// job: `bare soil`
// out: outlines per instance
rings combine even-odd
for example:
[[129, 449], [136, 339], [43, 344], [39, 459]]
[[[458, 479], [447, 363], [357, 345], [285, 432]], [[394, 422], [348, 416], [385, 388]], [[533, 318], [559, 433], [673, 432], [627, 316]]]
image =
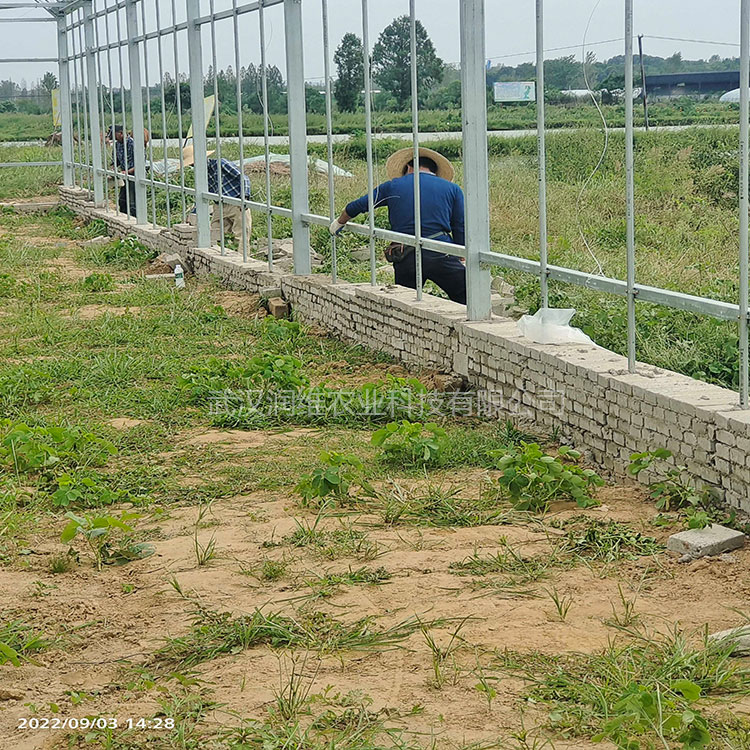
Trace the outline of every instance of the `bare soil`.
[[[29, 713], [28, 703], [38, 707], [41, 716], [53, 702], [67, 715], [150, 715], [156, 709], [152, 698], [144, 698], [142, 706], [124, 702], [120, 687], [125, 664], [149, 666], [165, 638], [184, 635], [196, 605], [240, 615], [260, 607], [294, 616], [305, 587], [301, 580], [364, 565], [357, 559], [322, 561], [305, 548], [263, 547], [294, 531], [297, 518], [313, 519], [286, 494], [260, 492], [214, 502], [206, 525], [197, 532], [202, 544], [214, 538], [218, 556], [206, 566], [198, 567], [192, 546], [197, 509], [175, 508], [138, 526], [157, 550], [151, 558], [96, 573], [81, 549], [81, 562], [72, 572], [54, 576], [47, 571], [50, 557], [61, 550], [57, 525], [42, 524], [22, 569], [0, 569], [0, 597], [46, 633], [61, 633], [65, 647], [42, 652], [33, 663], [4, 673], [0, 709], [0, 748], [51, 748], [60, 739], [52, 733], [14, 735], [14, 726]], [[445, 618], [450, 623], [437, 630], [438, 641], [445, 644], [457, 621], [469, 617], [460, 633], [467, 645], [458, 653], [457, 662], [470, 669], [475, 649], [509, 649], [550, 653], [595, 651], [607, 645], [614, 632], [607, 622], [618, 599], [618, 583], [636, 601], [642, 624], [661, 632], [677, 624], [687, 629], [721, 630], [737, 623], [731, 608], [745, 608], [750, 591], [750, 550], [682, 565], [666, 554], [599, 568], [578, 567], [554, 572], [547, 585], [574, 599], [567, 621], [557, 622], [552, 603], [541, 588], [531, 597], [515, 598], [472, 590], [469, 579], [452, 574], [449, 565], [475, 553], [494, 553], [502, 536], [524, 555], [543, 555], [551, 549], [547, 532], [528, 526], [493, 526], [459, 529], [411, 528], [389, 529], [372, 527], [373, 518], [362, 516], [354, 521], [378, 547], [378, 557], [366, 565], [385, 568], [393, 577], [383, 585], [342, 587], [334, 597], [315, 603], [315, 608], [348, 622], [371, 614], [379, 627], [389, 627], [415, 615], [426, 620]], [[330, 685], [339, 691], [362, 689], [374, 699], [373, 709], [423, 707], [420, 713], [403, 721], [414, 732], [437, 727], [446, 742], [485, 741], [517, 726], [520, 685], [509, 679], [499, 684], [497, 698], [489, 712], [470, 675], [458, 674], [456, 682], [437, 689], [431, 681], [431, 656], [419, 632], [394, 651], [309, 659], [315, 663], [317, 689]], [[211, 715], [209, 723], [225, 724], [232, 709], [247, 717], [262, 718], [279, 680], [279, 656], [262, 646], [200, 664], [196, 671], [225, 707]], [[276, 433], [207, 430], [184, 441], [187, 446], [215, 445], [232, 451], [236, 462], [250, 461], [259, 447], [269, 453], [306, 441], [310, 431]], [[586, 515], [627, 522], [650, 533], [653, 508], [635, 488], [609, 488], [601, 492], [602, 506]], [[281, 581], [267, 583], [251, 575], [268, 559], [287, 559], [290, 568]], [[442, 477], [466, 494], [476, 492], [479, 471]], [[91, 695], [83, 706], [71, 707], [65, 693], [71, 690]], [[555, 743], [558, 748], [589, 748], [587, 742]], [[342, 520], [326, 517], [325, 528], [339, 528]], [[180, 596], [168, 582], [175, 577], [187, 599]], [[568, 507], [554, 514], [561, 519], [577, 513]]]

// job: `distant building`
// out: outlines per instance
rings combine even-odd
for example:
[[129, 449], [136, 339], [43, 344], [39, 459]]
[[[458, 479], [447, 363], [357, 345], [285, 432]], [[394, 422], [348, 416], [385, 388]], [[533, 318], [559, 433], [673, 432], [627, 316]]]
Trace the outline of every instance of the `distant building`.
[[663, 74], [646, 75], [646, 87], [649, 98], [689, 96], [703, 96], [721, 94], [740, 87], [740, 71], [708, 71], [706, 72]]

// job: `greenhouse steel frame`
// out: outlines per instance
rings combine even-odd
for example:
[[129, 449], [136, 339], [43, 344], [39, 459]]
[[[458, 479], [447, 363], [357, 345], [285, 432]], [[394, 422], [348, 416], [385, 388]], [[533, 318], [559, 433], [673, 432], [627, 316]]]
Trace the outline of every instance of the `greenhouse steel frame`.
[[[331, 51], [329, 41], [329, 0], [232, 0], [231, 8], [215, 11], [215, 0], [73, 0], [69, 2], [2, 2], [0, 9], [42, 7], [57, 21], [62, 116], [64, 185], [88, 188], [97, 204], [110, 207], [109, 186], [124, 178], [134, 183], [136, 223], [157, 225], [157, 195], [166, 194], [166, 224], [186, 221], [189, 203], [194, 202], [199, 247], [211, 246], [210, 213], [234, 204], [266, 215], [268, 268], [274, 270], [272, 216], [292, 219], [294, 273], [311, 274], [310, 227], [328, 225], [336, 215], [333, 167]], [[371, 284], [376, 284], [376, 240], [398, 241], [465, 258], [467, 273], [467, 318], [474, 321], [491, 319], [490, 265], [534, 274], [539, 280], [543, 307], [548, 305], [550, 280], [627, 298], [627, 352], [630, 372], [636, 372], [636, 300], [739, 323], [740, 405], [747, 409], [750, 386], [748, 335], [748, 160], [750, 133], [750, 0], [740, 0], [741, 53], [739, 236], [739, 298], [736, 304], [640, 284], [636, 280], [633, 83], [633, 0], [624, 0], [626, 211], [627, 278], [621, 280], [549, 264], [547, 247], [544, 79], [544, 0], [536, 0], [537, 120], [539, 179], [539, 261], [492, 251], [490, 238], [485, 46], [485, 0], [456, 0], [460, 8], [460, 28], [464, 187], [466, 199], [466, 246], [421, 237], [418, 175], [415, 192], [416, 235], [409, 236], [377, 227], [371, 197], [366, 223], [348, 223], [347, 230], [369, 238]], [[243, 48], [255, 48], [240, 30], [240, 18], [257, 13], [264, 126], [265, 202], [232, 197], [208, 191], [206, 116], [204, 109], [205, 52], [216, 70], [218, 24], [231, 24], [236, 70], [243, 64]], [[320, 7], [324, 59], [328, 177], [328, 216], [314, 214], [309, 209], [305, 74], [302, 4]], [[267, 16], [283, 17], [285, 46], [291, 189], [291, 208], [273, 204], [271, 191], [266, 41]], [[165, 39], [178, 87], [185, 73], [189, 82], [195, 166], [194, 187], [186, 185], [181, 149], [179, 155], [179, 183], [170, 182], [165, 121], [164, 53]], [[135, 175], [118, 174], [105, 160], [102, 129], [118, 123], [136, 133], [152, 129], [155, 114], [151, 106], [152, 72], [158, 69], [161, 100], [162, 156], [155, 160], [154, 141], [135, 138]], [[375, 182], [368, 0], [360, 0], [365, 77], [364, 93], [368, 191], [372, 195]], [[419, 141], [418, 76], [416, 66], [416, 0], [408, 1], [411, 43], [412, 143], [416, 157]], [[242, 89], [237, 75], [238, 133], [243, 133]], [[331, 238], [331, 279], [338, 278], [336, 238]], [[185, 137], [179, 88], [175, 97], [181, 143]], [[216, 157], [221, 160], [222, 143], [220, 118], [216, 117]], [[421, 253], [417, 253], [417, 299], [421, 299]], [[248, 244], [243, 210], [242, 255], [247, 260]], [[239, 138], [239, 164], [244, 169], [243, 137]], [[219, 246], [227, 252], [222, 219]], [[171, 194], [178, 195], [179, 209], [172, 206]], [[216, 88], [215, 110], [220, 107]]]

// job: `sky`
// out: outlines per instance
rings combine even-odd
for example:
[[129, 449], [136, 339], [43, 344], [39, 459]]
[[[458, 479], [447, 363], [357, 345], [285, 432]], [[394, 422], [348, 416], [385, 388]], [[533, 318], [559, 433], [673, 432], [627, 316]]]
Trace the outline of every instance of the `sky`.
[[[665, 57], [680, 50], [684, 58], [707, 58], [712, 55], [737, 56], [739, 49], [739, 0], [635, 0], [634, 32], [644, 35], [644, 52]], [[620, 0], [548, 0], [545, 4], [545, 46], [547, 58], [571, 54], [581, 57], [581, 46], [588, 21], [587, 44], [600, 60], [623, 53], [624, 1]], [[534, 0], [516, 0], [511, 11], [509, 0], [486, 0], [486, 56], [495, 63], [513, 64], [533, 60], [535, 43]], [[426, 28], [444, 62], [454, 63], [459, 60], [459, 0], [416, 0], [417, 15]], [[0, 58], [40, 56], [53, 58], [56, 54], [55, 23], [0, 24]], [[323, 78], [321, 0], [302, 0], [305, 29], [305, 74], [308, 79]], [[328, 0], [332, 51], [347, 31], [362, 36], [361, 3], [357, 0]], [[267, 55], [269, 64], [277, 64], [284, 72], [283, 13], [281, 5], [266, 9]], [[408, 0], [369, 0], [369, 24], [371, 45], [391, 19], [408, 12]], [[257, 12], [240, 16], [241, 64], [260, 61]], [[217, 65], [220, 69], [235, 63], [232, 21], [217, 22], [215, 40]], [[47, 70], [55, 70], [56, 66], [48, 64], [10, 64], [0, 62], [0, 79], [35, 81]], [[171, 0], [146, 0], [148, 28], [155, 26], [154, 9], [158, 1], [164, 27], [171, 21]], [[43, 11], [24, 10], [0, 10], [0, 18], [45, 16]], [[233, 6], [233, 0], [202, 0], [202, 13], [207, 14], [212, 4], [216, 12]], [[166, 70], [174, 68], [170, 39], [164, 39], [164, 65]], [[207, 66], [212, 58], [212, 41], [207, 27], [204, 32], [204, 57]], [[155, 42], [149, 46], [152, 81], [158, 79]], [[176, 0], [178, 22], [184, 19], [184, 0]], [[118, 64], [113, 55], [116, 79]], [[181, 70], [188, 65], [183, 56]], [[241, 7], [247, 0], [235, 0]], [[100, 8], [105, 0], [96, 0]]]

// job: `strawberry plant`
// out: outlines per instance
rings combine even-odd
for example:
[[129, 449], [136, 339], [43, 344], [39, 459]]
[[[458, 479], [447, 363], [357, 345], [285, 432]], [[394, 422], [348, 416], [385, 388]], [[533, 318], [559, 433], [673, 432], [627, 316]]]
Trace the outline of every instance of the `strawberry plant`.
[[444, 448], [446, 431], [435, 423], [428, 423], [412, 422], [406, 419], [399, 422], [390, 422], [384, 427], [374, 432], [371, 438], [371, 443], [375, 446], [383, 446], [386, 456], [390, 459], [409, 465], [425, 465], [438, 463]]
[[582, 457], [579, 452], [565, 446], [559, 447], [557, 456], [547, 455], [537, 443], [521, 442], [521, 446], [495, 451], [496, 466], [501, 472], [495, 483], [501, 495], [508, 498], [518, 510], [544, 511], [552, 501], [568, 499], [575, 501], [579, 507], [585, 508], [598, 504], [592, 496], [593, 489], [605, 483], [594, 470], [581, 468], [576, 462]]

